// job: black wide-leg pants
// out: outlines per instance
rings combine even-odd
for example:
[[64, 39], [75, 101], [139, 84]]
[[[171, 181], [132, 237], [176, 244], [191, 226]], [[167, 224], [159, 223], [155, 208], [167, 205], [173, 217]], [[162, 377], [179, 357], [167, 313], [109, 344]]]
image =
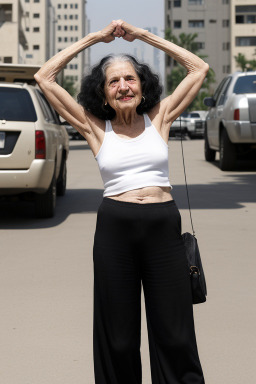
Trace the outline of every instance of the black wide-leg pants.
[[93, 343], [95, 384], [142, 384], [142, 373], [140, 349], [141, 335], [141, 285], [144, 292], [150, 354], [152, 384], [204, 384], [204, 379], [197, 349], [194, 325], [192, 301], [188, 269], [184, 247], [181, 236], [181, 217], [174, 200], [160, 203], [143, 204], [117, 201], [105, 196], [98, 210], [93, 252], [94, 270], [94, 296]]

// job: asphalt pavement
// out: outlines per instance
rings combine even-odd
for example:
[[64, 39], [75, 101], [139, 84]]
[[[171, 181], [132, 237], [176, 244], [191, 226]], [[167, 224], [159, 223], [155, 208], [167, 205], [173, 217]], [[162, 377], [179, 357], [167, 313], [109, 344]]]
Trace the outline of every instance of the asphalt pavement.
[[[68, 187], [65, 197], [58, 197], [56, 215], [53, 219], [35, 219], [33, 203], [27, 202], [0, 202], [0, 306], [1, 310], [0, 323], [0, 384], [94, 384], [93, 359], [93, 266], [92, 251], [97, 209], [102, 199], [103, 186], [96, 162], [85, 141], [72, 141], [70, 145], [70, 154], [68, 162]], [[218, 167], [218, 162], [208, 163], [203, 158], [203, 140], [186, 140], [184, 144], [184, 149], [193, 219], [207, 281], [208, 295], [206, 303], [193, 306], [199, 353], [207, 384], [255, 384], [256, 334], [255, 330], [256, 318], [256, 254], [255, 247], [256, 225], [256, 167], [252, 164], [240, 163], [234, 172], [222, 172]], [[174, 139], [169, 141], [170, 165], [170, 176], [173, 187], [172, 193], [181, 212], [183, 231], [191, 231], [185, 191], [180, 142]], [[142, 293], [142, 337], [141, 348], [143, 379], [143, 384], [151, 384], [150, 368], [144, 298]]]

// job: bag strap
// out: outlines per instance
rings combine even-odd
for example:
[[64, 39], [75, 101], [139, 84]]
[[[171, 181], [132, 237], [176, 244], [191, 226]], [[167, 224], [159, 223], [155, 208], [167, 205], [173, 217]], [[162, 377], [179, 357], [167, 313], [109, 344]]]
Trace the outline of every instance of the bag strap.
[[183, 142], [182, 140], [183, 136], [181, 126], [181, 115], [180, 118], [180, 126], [181, 144], [182, 155], [183, 161], [184, 175], [186, 187], [186, 190], [188, 203], [190, 215], [191, 226], [192, 228], [193, 236], [195, 236], [195, 232], [193, 224], [191, 210], [189, 197], [187, 181], [185, 167], [184, 153], [183, 148]]

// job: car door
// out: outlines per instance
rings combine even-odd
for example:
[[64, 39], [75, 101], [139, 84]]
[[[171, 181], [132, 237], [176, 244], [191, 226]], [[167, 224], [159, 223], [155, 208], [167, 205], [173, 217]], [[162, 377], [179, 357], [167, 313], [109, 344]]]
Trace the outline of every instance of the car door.
[[217, 88], [213, 96], [213, 98], [215, 102], [215, 106], [210, 109], [208, 113], [206, 123], [207, 121], [207, 128], [208, 140], [211, 147], [215, 147], [217, 149], [219, 148], [218, 139], [219, 133], [219, 125], [217, 116], [219, 115], [221, 109], [218, 110], [219, 106], [220, 107], [219, 103], [221, 94], [222, 94], [229, 77], [225, 77], [221, 82]]

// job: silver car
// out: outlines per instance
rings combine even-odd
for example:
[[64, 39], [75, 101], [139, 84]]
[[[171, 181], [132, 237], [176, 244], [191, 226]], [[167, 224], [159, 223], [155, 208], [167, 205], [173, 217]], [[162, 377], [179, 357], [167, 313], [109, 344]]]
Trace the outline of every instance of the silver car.
[[246, 154], [255, 149], [256, 143], [256, 71], [251, 72], [236, 72], [224, 78], [214, 93], [213, 97], [204, 99], [204, 103], [211, 108], [206, 117], [205, 140], [205, 159], [208, 161], [214, 161], [216, 152], [220, 151], [220, 168], [223, 170], [230, 170], [234, 169], [237, 159], [240, 154]]
[[198, 111], [194, 111], [190, 112], [186, 118], [187, 120], [187, 130], [188, 136], [192, 139], [198, 137], [202, 138], [204, 137], [205, 123], [207, 112], [207, 111], [200, 110]]

